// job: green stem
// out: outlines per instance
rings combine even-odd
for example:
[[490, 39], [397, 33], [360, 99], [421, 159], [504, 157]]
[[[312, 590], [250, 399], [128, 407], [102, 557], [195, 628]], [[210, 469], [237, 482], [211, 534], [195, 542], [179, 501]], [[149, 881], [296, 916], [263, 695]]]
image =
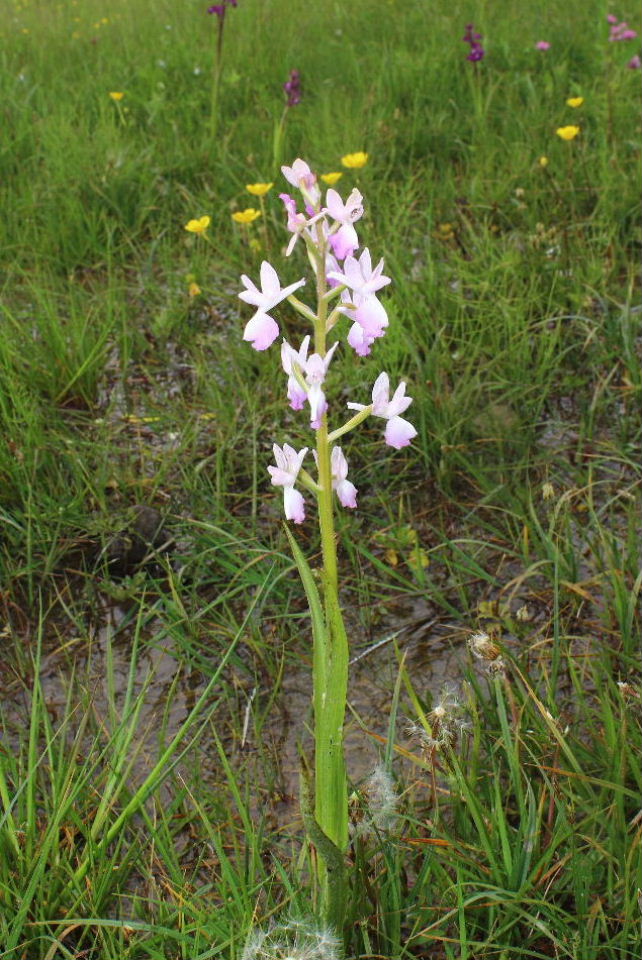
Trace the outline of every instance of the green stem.
[[292, 294], [287, 297], [288, 303], [300, 314], [313, 323], [316, 329], [317, 319], [317, 315], [305, 304], [293, 295]]
[[328, 437], [328, 442], [333, 443], [342, 436], [349, 432], [365, 420], [372, 413], [372, 404], [367, 406], [352, 417], [341, 427], [333, 431]]
[[210, 132], [213, 141], [216, 136], [218, 124], [219, 101], [220, 85], [222, 73], [223, 57], [223, 43], [224, 17], [218, 18], [218, 27], [215, 60], [213, 75], [211, 104], [210, 125]]
[[342, 284], [330, 289], [325, 293], [323, 298], [325, 302], [329, 302], [335, 297], [340, 295], [347, 288], [346, 284]]
[[[317, 436], [318, 478], [319, 490], [317, 500], [323, 562], [323, 589], [325, 610], [326, 638], [323, 651], [315, 652], [314, 689], [315, 735], [315, 817], [319, 827], [342, 855], [348, 845], [348, 821], [347, 788], [343, 741], [343, 729], [347, 697], [348, 663], [348, 644], [340, 608], [338, 589], [338, 568], [334, 522], [331, 464], [331, 449], [328, 434], [327, 415], [324, 414]], [[318, 224], [317, 281], [317, 314], [315, 320], [315, 352], [324, 357], [326, 353], [326, 326], [328, 305], [325, 270], [325, 240]], [[327, 920], [338, 928], [342, 926], [346, 893], [334, 889], [338, 880], [334, 876], [330, 884], [329, 867], [324, 852], [320, 849], [319, 877], [323, 912]]]
[[282, 151], [285, 126], [288, 113], [288, 108], [286, 104], [280, 119], [274, 129], [273, 142], [273, 168], [275, 174], [280, 170], [282, 160]]

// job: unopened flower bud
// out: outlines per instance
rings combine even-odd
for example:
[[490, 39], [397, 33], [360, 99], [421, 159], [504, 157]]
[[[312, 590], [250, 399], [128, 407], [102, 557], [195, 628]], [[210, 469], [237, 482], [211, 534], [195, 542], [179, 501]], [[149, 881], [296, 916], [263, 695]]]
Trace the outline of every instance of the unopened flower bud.
[[552, 483], [546, 481], [542, 486], [541, 491], [542, 499], [545, 501], [549, 501], [555, 497], [555, 489]]

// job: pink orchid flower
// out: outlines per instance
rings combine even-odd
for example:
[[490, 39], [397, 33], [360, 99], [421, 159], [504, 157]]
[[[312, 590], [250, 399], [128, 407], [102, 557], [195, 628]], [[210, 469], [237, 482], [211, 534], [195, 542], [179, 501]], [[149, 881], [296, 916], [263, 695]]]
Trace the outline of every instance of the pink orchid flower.
[[285, 252], [286, 257], [290, 255], [299, 238], [304, 232], [309, 231], [311, 226], [324, 216], [322, 212], [307, 218], [305, 214], [298, 212], [296, 202], [293, 197], [283, 192], [279, 197], [282, 201], [285, 207], [287, 215], [287, 229], [293, 234], [289, 242]]
[[[337, 494], [339, 500], [344, 507], [353, 508], [357, 508], [357, 489], [351, 482], [347, 480], [348, 468], [347, 460], [340, 447], [332, 447], [331, 460], [331, 467], [332, 487]], [[315, 449], [313, 453], [318, 468], [318, 456]]]
[[306, 283], [304, 278], [282, 289], [277, 272], [267, 261], [263, 261], [260, 270], [261, 291], [256, 287], [249, 277], [242, 275], [241, 280], [247, 289], [238, 294], [240, 299], [266, 312], [273, 308], [297, 289]]
[[[417, 434], [413, 425], [399, 415], [407, 409], [412, 402], [412, 398], [405, 395], [406, 385], [404, 381], [400, 383], [391, 399], [388, 373], [382, 372], [373, 385], [371, 411], [372, 415], [388, 420], [385, 431], [385, 440], [387, 444], [397, 449], [407, 446]], [[348, 408], [360, 411], [366, 409], [366, 405], [355, 403], [348, 403]]]
[[340, 226], [337, 232], [330, 233], [329, 242], [337, 259], [342, 261], [347, 256], [353, 254], [360, 244], [353, 224], [363, 216], [363, 199], [361, 194], [355, 187], [344, 204], [338, 192], [332, 189], [328, 190], [326, 196], [326, 206], [323, 212], [331, 216]]
[[282, 448], [274, 443], [273, 450], [277, 466], [267, 466], [272, 478], [272, 485], [284, 487], [284, 510], [286, 519], [292, 520], [296, 523], [302, 523], [305, 518], [305, 503], [302, 494], [294, 488], [303, 461], [309, 449], [304, 448], [298, 452], [287, 443]]
[[337, 340], [322, 358], [318, 353], [312, 354], [307, 360], [304, 368], [305, 380], [309, 387], [307, 397], [310, 408], [310, 422], [313, 429], [319, 429], [321, 425], [321, 420], [328, 407], [322, 387], [333, 355], [338, 345]]
[[243, 339], [251, 342], [253, 347], [258, 350], [264, 350], [272, 344], [278, 335], [279, 329], [276, 322], [267, 312], [306, 283], [304, 278], [282, 289], [277, 272], [267, 261], [263, 261], [260, 270], [261, 289], [259, 290], [247, 275], [242, 275], [241, 279], [246, 289], [237, 295], [245, 302], [257, 307], [256, 313], [247, 324], [244, 331]]
[[358, 260], [351, 256], [346, 257], [343, 273], [333, 271], [327, 276], [345, 285], [363, 298], [370, 296], [383, 287], [391, 282], [391, 279], [383, 274], [384, 262], [382, 258], [373, 270], [372, 266], [371, 257], [368, 247], [364, 249]]
[[376, 338], [383, 336], [389, 323], [386, 310], [374, 294], [365, 297], [355, 293], [351, 296], [345, 290], [341, 296], [343, 305], [338, 308], [340, 312], [346, 315], [362, 329], [362, 336], [353, 326], [348, 336], [348, 341], [360, 355], [366, 355], [370, 353], [370, 346]]
[[300, 190], [310, 201], [315, 206], [320, 199], [320, 191], [316, 183], [316, 176], [311, 170], [308, 164], [298, 157], [290, 167], [284, 165], [280, 168], [286, 180], [293, 186]]
[[308, 334], [302, 342], [301, 346], [297, 352], [285, 339], [282, 343], [281, 354], [282, 367], [288, 376], [287, 389], [287, 394], [292, 410], [301, 410], [306, 403], [308, 393], [296, 378], [294, 371], [296, 365], [303, 375], [306, 365], [310, 338]]
[[340, 447], [335, 446], [332, 450], [331, 461], [332, 485], [337, 494], [339, 500], [343, 506], [352, 509], [357, 507], [357, 489], [351, 482], [347, 480], [348, 468], [348, 463]]

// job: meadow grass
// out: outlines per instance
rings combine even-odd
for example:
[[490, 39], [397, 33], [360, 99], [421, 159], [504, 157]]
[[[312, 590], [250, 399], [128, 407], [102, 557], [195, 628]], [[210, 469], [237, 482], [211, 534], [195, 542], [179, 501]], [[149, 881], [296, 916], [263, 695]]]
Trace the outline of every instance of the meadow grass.
[[[250, 929], [309, 912], [310, 859], [277, 726], [290, 710], [307, 750], [306, 714], [288, 679], [310, 667], [309, 622], [266, 469], [273, 440], [297, 440], [296, 422], [284, 408], [278, 355], [253, 353], [243, 342], [238, 274], [255, 274], [263, 256], [279, 266], [285, 242], [278, 165], [302, 155], [319, 171], [339, 170], [342, 154], [367, 149], [368, 166], [344, 175], [337, 189], [359, 186], [368, 202], [361, 236], [386, 257], [390, 330], [375, 348], [379, 367], [409, 380], [418, 439], [392, 458], [374, 428], [345, 446], [360, 494], [359, 511], [339, 517], [344, 600], [356, 656], [390, 679], [389, 708], [375, 725], [355, 708], [349, 728], [392, 776], [400, 800], [394, 828], [355, 829], [346, 956], [616, 960], [639, 956], [641, 857], [640, 519], [642, 468], [642, 329], [639, 284], [639, 71], [626, 69], [636, 43], [609, 44], [605, 4], [443, 4], [374, 0], [311, 5], [298, 0], [243, 0], [228, 13], [216, 135], [210, 119], [216, 29], [204, 3], [3, 0], [0, 61], [3, 139], [0, 149], [0, 376], [4, 738], [0, 750], [0, 958], [34, 960], [240, 957]], [[136, 503], [159, 508], [174, 545], [122, 579], [112, 578], [100, 558]], [[432, 744], [444, 642], [454, 653], [448, 678], [459, 685], [451, 735]], [[369, 395], [371, 371], [345, 352], [332, 366], [332, 388], [347, 399]], [[244, 184], [273, 180], [262, 219], [242, 230], [230, 213], [256, 204]], [[301, 70], [304, 95], [278, 134], [288, 72]], [[355, 823], [369, 822], [367, 769], [353, 769]], [[486, 60], [467, 64], [461, 37], [470, 19], [484, 36]], [[500, 658], [477, 661], [464, 642], [473, 630], [487, 632]], [[184, 223], [203, 214], [213, 217], [207, 240], [186, 234]], [[578, 122], [582, 134], [568, 144], [555, 136], [556, 127]], [[306, 527], [296, 534], [313, 558], [319, 545]], [[166, 647], [176, 670], [158, 684]], [[297, 318], [283, 312], [283, 328], [297, 338]], [[282, 272], [289, 282], [301, 275], [295, 261]], [[378, 654], [368, 647], [401, 630]]]

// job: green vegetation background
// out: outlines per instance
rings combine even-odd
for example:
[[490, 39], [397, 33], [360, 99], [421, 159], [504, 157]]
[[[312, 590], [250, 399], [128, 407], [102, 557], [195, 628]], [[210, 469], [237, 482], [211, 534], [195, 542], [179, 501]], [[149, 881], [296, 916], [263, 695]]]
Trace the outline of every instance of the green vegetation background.
[[[418, 441], [399, 455], [384, 450], [377, 426], [362, 432], [346, 448], [361, 507], [341, 520], [346, 600], [362, 647], [398, 598], [421, 599], [465, 633], [481, 624], [507, 645], [508, 679], [487, 679], [462, 656], [472, 727], [468, 746], [438, 768], [449, 789], [438, 804], [429, 787], [434, 769], [419, 750], [399, 774], [405, 837], [358, 852], [348, 953], [486, 959], [513, 956], [621, 960], [639, 948], [640, 538], [642, 399], [639, 258], [640, 72], [626, 67], [638, 43], [609, 44], [606, 14], [631, 15], [602, 3], [324, 2], [243, 0], [227, 14], [218, 120], [214, 134], [211, 113], [216, 23], [202, 2], [2, 2], [0, 29], [0, 374], [3, 661], [10, 665], [7, 690], [24, 688], [24, 722], [17, 747], [11, 722], [0, 755], [0, 957], [56, 960], [83, 954], [102, 959], [236, 956], [252, 923], [306, 902], [299, 826], [273, 832], [250, 798], [258, 780], [267, 799], [277, 792], [279, 756], [229, 766], [217, 712], [257, 685], [275, 692], [258, 700], [252, 722], [257, 739], [293, 663], [305, 661], [306, 625], [267, 472], [272, 442], [303, 436], [284, 403], [278, 349], [258, 355], [240, 340], [247, 313], [237, 299], [240, 272], [255, 275], [264, 256], [280, 269], [285, 245], [278, 164], [302, 156], [321, 172], [339, 170], [343, 154], [366, 149], [370, 159], [363, 171], [345, 171], [338, 190], [359, 186], [368, 205], [360, 236], [387, 260], [390, 331], [365, 362], [345, 350], [332, 369], [335, 395], [362, 400], [381, 368], [408, 380]], [[202, 670], [211, 693], [140, 789], [131, 784], [144, 693], [135, 684], [137, 656], [160, 636], [170, 636], [182, 667]], [[115, 583], [93, 569], [97, 555], [136, 504], [154, 505], [168, 520], [180, 562]], [[88, 647], [107, 593], [126, 603], [132, 663], [124, 701], [108, 681], [109, 717], [98, 717], [75, 653]], [[61, 716], [52, 717], [38, 679], [42, 660], [66, 651], [69, 694]], [[191, 760], [178, 775], [170, 767], [195, 733], [220, 757], [221, 783], [206, 784]], [[438, 692], [403, 670], [391, 710], [420, 719]], [[264, 216], [244, 232], [230, 214], [253, 204], [245, 184], [274, 180]], [[284, 103], [282, 86], [292, 68], [301, 70], [304, 96], [276, 137]], [[461, 38], [469, 20], [484, 36], [487, 58], [471, 65]], [[208, 242], [183, 230], [190, 217], [212, 216]], [[518, 603], [545, 611], [535, 623], [516, 618]], [[298, 254], [282, 268], [288, 283], [303, 274]], [[566, 144], [554, 130], [579, 123], [581, 135]], [[300, 337], [299, 321], [283, 312], [284, 330]], [[299, 534], [314, 554], [313, 523]]]

